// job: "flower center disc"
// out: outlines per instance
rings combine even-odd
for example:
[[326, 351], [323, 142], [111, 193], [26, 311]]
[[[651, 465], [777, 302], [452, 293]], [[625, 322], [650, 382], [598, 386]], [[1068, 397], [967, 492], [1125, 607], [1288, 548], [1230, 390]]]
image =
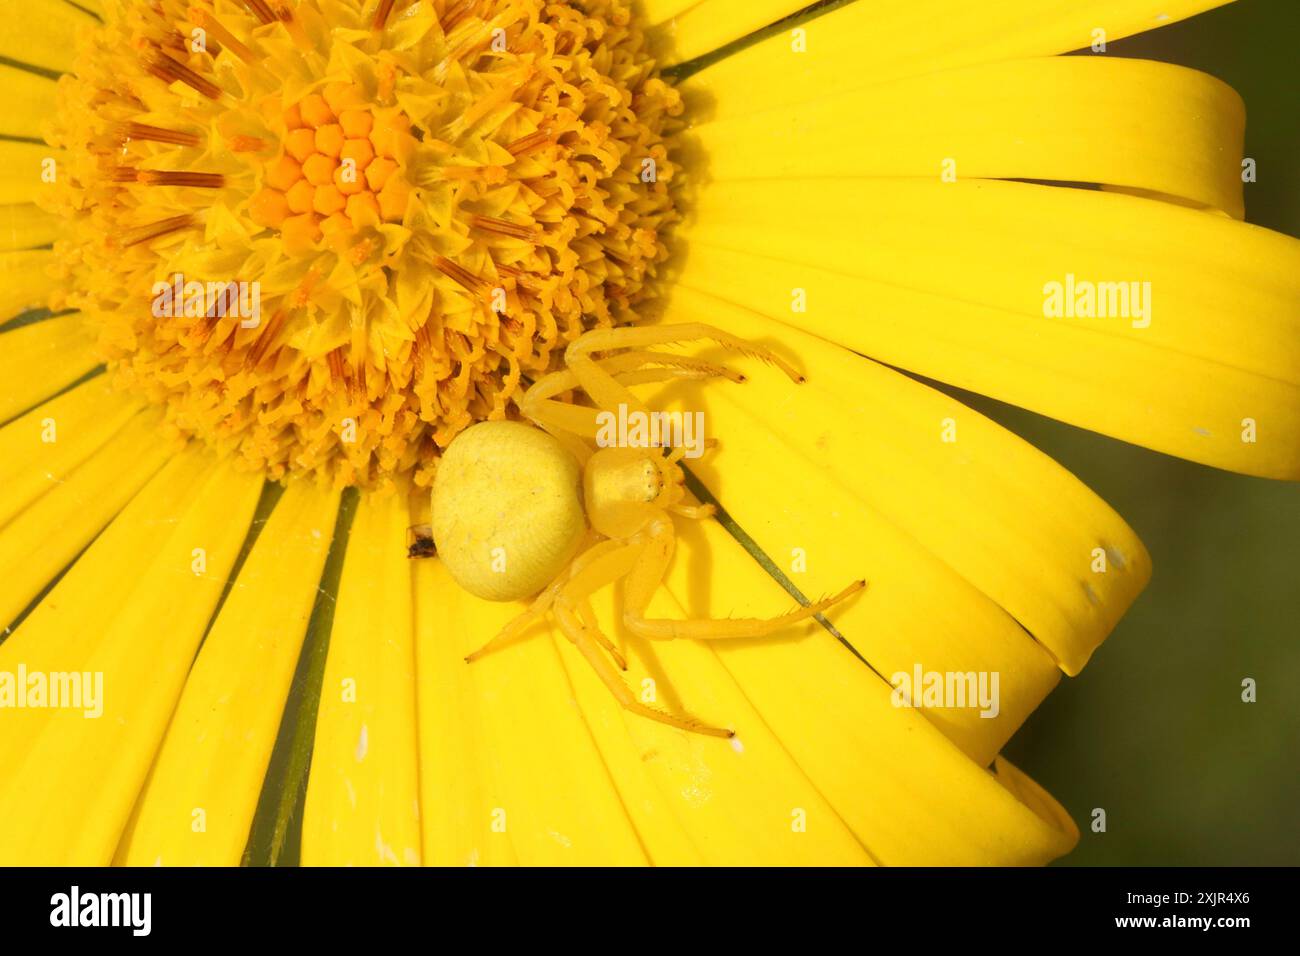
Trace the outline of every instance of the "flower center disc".
[[647, 294], [673, 217], [666, 135], [682, 108], [677, 93], [660, 78], [626, 6], [616, 0], [584, 0], [582, 8], [548, 0], [219, 0], [109, 0], [105, 25], [83, 38], [75, 73], [60, 80], [59, 111], [46, 135], [66, 153], [47, 204], [71, 222], [56, 250], [65, 287], [51, 307], [81, 309], [92, 320], [119, 382], [164, 406], [171, 426], [276, 477], [310, 473], [336, 484], [380, 485], [403, 475], [427, 485], [441, 448], [475, 421], [501, 418], [522, 383], [557, 366], [565, 345], [590, 328], [626, 322]]

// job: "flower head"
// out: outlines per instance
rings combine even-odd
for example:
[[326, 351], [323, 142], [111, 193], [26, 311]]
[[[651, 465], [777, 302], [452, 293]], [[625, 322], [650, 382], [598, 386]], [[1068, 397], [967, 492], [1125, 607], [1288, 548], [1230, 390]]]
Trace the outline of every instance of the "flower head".
[[[411, 4], [400, 10], [349, 4], [164, 0], [114, 5], [104, 27], [86, 35], [72, 74], [62, 78], [50, 142], [67, 150], [66, 169], [44, 204], [71, 220], [70, 234], [56, 245], [66, 289], [51, 304], [80, 309], [97, 328], [122, 383], [166, 408], [169, 424], [275, 477], [319, 473], [339, 484], [378, 484], [407, 473], [426, 484], [439, 451], [471, 422], [503, 416], [523, 377], [546, 371], [558, 350], [587, 328], [627, 322], [646, 295], [673, 215], [664, 124], [681, 109], [678, 95], [656, 75], [635, 21], [617, 2], [575, 6], [527, 0], [497, 4]], [[259, 316], [207, 304], [160, 323], [151, 298], [180, 274], [183, 283], [257, 283]]]

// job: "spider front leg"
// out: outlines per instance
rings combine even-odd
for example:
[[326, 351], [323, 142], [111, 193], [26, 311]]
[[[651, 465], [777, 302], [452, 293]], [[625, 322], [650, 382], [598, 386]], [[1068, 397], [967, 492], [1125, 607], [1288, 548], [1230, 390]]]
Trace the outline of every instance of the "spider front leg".
[[[711, 503], [690, 504], [679, 501], [668, 506], [666, 510], [673, 514], [693, 520], [699, 520], [716, 515], [718, 509]], [[665, 470], [670, 466], [679, 465], [688, 450], [682, 446], [671, 450], [665, 461]], [[706, 438], [703, 443], [703, 450], [711, 450], [717, 447], [719, 441], [715, 438]]]
[[717, 507], [710, 503], [696, 504], [695, 505], [679, 503], [671, 506], [668, 510], [672, 513], [691, 520], [700, 520], [713, 516], [717, 513]]
[[636, 566], [629, 572], [623, 584], [625, 601], [624, 624], [632, 633], [651, 639], [667, 639], [686, 638], [704, 640], [753, 638], [768, 636], [816, 615], [865, 588], [865, 580], [855, 581], [836, 595], [802, 607], [792, 612], [772, 618], [707, 619], [649, 619], [645, 617], [646, 608], [663, 581], [674, 547], [675, 533], [671, 518], [666, 516], [651, 523], [647, 531], [647, 543]]
[[632, 349], [697, 341], [709, 341], [775, 365], [797, 383], [803, 382], [805, 378], [773, 351], [703, 323], [687, 323], [674, 325], [637, 326], [592, 330], [578, 337], [566, 348], [565, 361], [583, 389], [600, 408], [615, 411], [620, 404], [639, 411], [646, 411], [645, 406], [597, 360], [592, 353], [623, 349]]
[[[655, 383], [677, 379], [703, 379], [719, 377], [735, 382], [743, 381], [744, 377], [726, 366], [693, 358], [642, 350], [625, 352], [599, 360], [596, 364], [615, 386], [623, 389], [631, 406], [644, 410], [639, 400], [628, 390], [629, 386]], [[588, 441], [595, 441], [599, 427], [596, 417], [600, 409], [558, 400], [556, 396], [582, 386], [578, 376], [571, 368], [551, 373], [539, 379], [527, 390], [518, 403], [522, 414], [560, 440], [570, 433]]]

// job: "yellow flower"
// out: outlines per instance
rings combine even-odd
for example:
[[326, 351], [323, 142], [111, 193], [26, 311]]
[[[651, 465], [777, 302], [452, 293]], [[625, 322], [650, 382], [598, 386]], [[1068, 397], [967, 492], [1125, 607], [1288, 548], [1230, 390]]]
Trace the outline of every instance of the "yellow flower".
[[[1300, 242], [1242, 223], [1242, 102], [1221, 82], [1177, 66], [1061, 54], [1217, 7], [1217, 0], [1040, 0], [829, 4], [802, 18], [793, 0], [595, 0], [573, 5], [532, 0], [25, 0], [0, 22], [0, 223], [0, 356], [0, 622], [11, 623], [0, 651], [0, 863], [615, 864], [1042, 864], [1069, 851], [1079, 834], [1066, 810], [998, 753], [1064, 673], [1076, 675], [1148, 581], [1150, 558], [1125, 521], [1057, 464], [992, 422], [892, 365], [1125, 440], [1246, 475], [1300, 478]], [[469, 665], [464, 660], [521, 610], [466, 594], [439, 561], [407, 559], [408, 531], [426, 521], [437, 455], [471, 422], [497, 417], [585, 331], [635, 320], [709, 323], [790, 356], [808, 380], [796, 386], [754, 357], [728, 358], [745, 383], [675, 382], [652, 399], [672, 410], [702, 410], [721, 449], [690, 464], [697, 494], [724, 507], [718, 521], [678, 520], [678, 554], [650, 609], [658, 617], [771, 616], [790, 593], [811, 598], [865, 576], [869, 589], [818, 624], [755, 641], [643, 641], [620, 633], [615, 595], [600, 593], [594, 615], [628, 657], [628, 682], [642, 701], [737, 731], [731, 740], [683, 732], [623, 711], [572, 645], [544, 628]], [[895, 687], [920, 674], [997, 676], [996, 707], [908, 706]], [[216, 308], [205, 283], [229, 281], [239, 293]]]

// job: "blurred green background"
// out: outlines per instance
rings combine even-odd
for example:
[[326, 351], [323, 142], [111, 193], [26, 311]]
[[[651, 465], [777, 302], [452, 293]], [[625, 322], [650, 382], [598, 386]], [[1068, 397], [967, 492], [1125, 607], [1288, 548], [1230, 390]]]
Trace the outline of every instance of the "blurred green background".
[[[1083, 830], [1079, 847], [1061, 865], [1300, 865], [1300, 486], [1228, 474], [1127, 445], [961, 392], [963, 399], [1052, 455], [1110, 503], [1144, 539], [1156, 567], [1150, 586], [1078, 678], [1064, 680], [1009, 744], [1005, 754], [1061, 800]], [[1248, 220], [1300, 237], [1300, 2], [1294, 0], [1244, 0], [1159, 31], [1110, 44], [1106, 55], [1158, 59], [1204, 70], [1232, 84], [1247, 103], [1246, 155], [1258, 161], [1258, 183], [1245, 185]], [[1107, 831], [1098, 835], [1086, 828], [1094, 807], [1107, 810]], [[1250, 676], [1258, 682], [1258, 702], [1241, 702], [1241, 681]]]

